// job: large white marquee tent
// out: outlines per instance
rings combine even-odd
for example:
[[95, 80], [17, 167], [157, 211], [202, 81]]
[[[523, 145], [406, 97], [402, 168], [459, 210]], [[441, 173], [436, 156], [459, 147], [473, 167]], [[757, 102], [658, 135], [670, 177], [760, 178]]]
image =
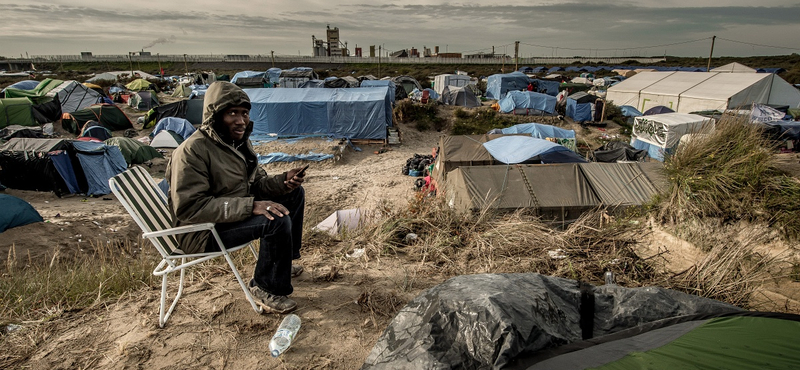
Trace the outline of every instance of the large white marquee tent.
[[608, 89], [607, 99], [618, 106], [629, 105], [636, 107], [640, 112], [656, 106], [665, 106], [679, 113], [688, 113], [711, 110], [720, 110], [747, 107], [753, 103], [780, 105], [787, 105], [793, 108], [800, 107], [800, 91], [775, 74], [761, 73], [698, 72], [643, 72], [631, 77]]

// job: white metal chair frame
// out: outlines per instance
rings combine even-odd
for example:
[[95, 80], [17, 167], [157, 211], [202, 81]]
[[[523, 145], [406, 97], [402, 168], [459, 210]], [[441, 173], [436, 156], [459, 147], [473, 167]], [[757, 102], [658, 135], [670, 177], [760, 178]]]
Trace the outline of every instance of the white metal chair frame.
[[[159, 313], [159, 327], [163, 327], [170, 316], [183, 292], [185, 272], [187, 268], [218, 257], [224, 256], [250, 304], [257, 313], [262, 313], [263, 309], [255, 301], [247, 285], [242, 279], [229, 253], [249, 246], [252, 253], [257, 259], [257, 254], [251, 242], [231, 248], [226, 248], [222, 242], [216, 230], [213, 223], [207, 223], [188, 225], [177, 227], [164, 227], [163, 222], [160, 226], [145, 222], [148, 215], [140, 208], [135, 207], [142, 200], [135, 197], [147, 196], [151, 202], [150, 206], [159, 208], [149, 210], [158, 213], [155, 217], [170, 215], [166, 195], [162, 192], [153, 179], [145, 169], [137, 166], [109, 179], [109, 187], [143, 232], [142, 237], [152, 242], [161, 255], [162, 260], [154, 270], [153, 275], [162, 277], [162, 284]], [[209, 230], [220, 247], [220, 251], [203, 253], [188, 254], [176, 253], [177, 246], [174, 235], [200, 231]], [[168, 310], [165, 312], [167, 289], [167, 278], [169, 274], [176, 271], [180, 271], [180, 279], [177, 292]]]

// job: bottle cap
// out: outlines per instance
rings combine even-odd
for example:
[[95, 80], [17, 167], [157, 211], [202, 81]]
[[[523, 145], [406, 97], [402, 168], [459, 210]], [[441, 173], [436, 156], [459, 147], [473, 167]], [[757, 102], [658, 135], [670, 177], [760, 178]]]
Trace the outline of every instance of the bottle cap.
[[280, 354], [280, 352], [276, 349], [277, 350], [272, 350], [271, 353], [272, 357], [276, 357], [275, 358], [279, 356]]

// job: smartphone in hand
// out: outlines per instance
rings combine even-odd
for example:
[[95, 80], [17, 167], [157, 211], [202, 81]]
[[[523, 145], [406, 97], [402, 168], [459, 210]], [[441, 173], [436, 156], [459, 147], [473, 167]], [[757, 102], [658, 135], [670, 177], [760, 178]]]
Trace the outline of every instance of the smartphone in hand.
[[309, 167], [309, 164], [306, 164], [305, 166], [301, 168], [301, 170], [296, 173], [295, 176], [299, 177], [303, 177], [307, 168]]

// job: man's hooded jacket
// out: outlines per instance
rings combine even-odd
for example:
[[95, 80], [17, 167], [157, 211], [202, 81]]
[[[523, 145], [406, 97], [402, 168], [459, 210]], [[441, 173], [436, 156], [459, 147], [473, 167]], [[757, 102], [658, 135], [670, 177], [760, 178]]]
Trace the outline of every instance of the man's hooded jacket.
[[[215, 82], [208, 89], [205, 96], [202, 126], [175, 150], [167, 167], [165, 176], [170, 185], [169, 204], [172, 212], [174, 226], [209, 222], [224, 223], [243, 221], [252, 215], [254, 200], [268, 200], [291, 191], [284, 183], [286, 173], [270, 176], [258, 166], [256, 154], [249, 139], [253, 129], [252, 120], [247, 126], [243, 140], [235, 143], [228, 137], [221, 120], [221, 113], [230, 107], [239, 106], [250, 108], [249, 98], [241, 88], [229, 82]], [[203, 252], [211, 233], [207, 231], [177, 235], [182, 251], [188, 254]]]

